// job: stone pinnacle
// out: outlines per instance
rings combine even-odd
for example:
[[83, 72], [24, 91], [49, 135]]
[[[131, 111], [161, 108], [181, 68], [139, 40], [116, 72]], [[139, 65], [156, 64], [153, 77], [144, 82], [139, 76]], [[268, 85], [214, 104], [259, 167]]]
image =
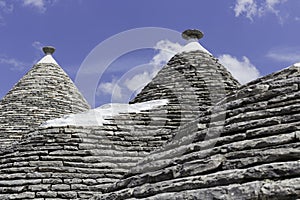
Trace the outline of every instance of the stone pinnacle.
[[196, 29], [187, 29], [189, 30], [185, 30], [182, 34], [182, 38], [187, 39], [185, 40], [195, 39], [199, 40], [200, 39], [205, 35], [200, 31]]
[[55, 52], [55, 48], [51, 46], [47, 46], [43, 47], [43, 52], [47, 55], [51, 55]]

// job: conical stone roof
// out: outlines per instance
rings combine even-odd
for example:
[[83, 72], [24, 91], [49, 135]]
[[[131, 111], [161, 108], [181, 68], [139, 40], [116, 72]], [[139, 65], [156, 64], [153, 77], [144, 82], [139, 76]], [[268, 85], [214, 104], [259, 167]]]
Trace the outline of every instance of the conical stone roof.
[[[216, 58], [212, 56], [209, 52], [196, 41], [193, 38], [182, 50], [171, 59], [145, 88], [133, 99], [131, 103], [142, 102], [157, 99], [169, 99], [170, 104], [174, 109], [174, 113], [182, 115], [180, 116], [181, 122], [187, 122], [193, 119], [208, 108], [221, 99], [225, 97], [227, 93], [237, 89], [240, 85], [236, 79], [227, 71], [225, 67], [220, 64]], [[184, 38], [188, 37], [184, 34]]]
[[0, 102], [0, 146], [2, 146], [18, 139], [32, 128], [36, 127], [46, 120], [54, 118], [60, 117], [66, 114], [75, 113], [88, 110], [89, 106], [87, 102], [81, 94], [68, 76], [60, 66], [56, 62], [51, 55], [55, 49], [51, 47], [45, 47], [44, 51], [46, 55], [14, 86]]

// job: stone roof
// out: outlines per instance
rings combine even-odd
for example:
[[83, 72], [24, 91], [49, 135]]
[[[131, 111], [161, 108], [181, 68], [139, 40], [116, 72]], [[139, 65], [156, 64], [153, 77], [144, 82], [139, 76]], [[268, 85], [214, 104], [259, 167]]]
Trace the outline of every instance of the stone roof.
[[166, 120], [161, 113], [167, 111], [159, 107], [150, 111], [143, 111], [137, 114], [131, 113], [125, 113], [115, 117], [103, 126], [89, 127], [74, 126], [56, 127], [41, 127], [29, 133], [17, 144], [8, 148], [0, 150], [0, 174], [4, 174], [0, 178], [0, 199], [4, 199], [13, 196], [20, 198], [60, 198], [71, 199], [75, 198], [84, 199], [88, 199], [97, 193], [101, 193], [113, 183], [122, 178], [138, 161], [142, 159], [152, 151], [168, 142], [172, 136], [170, 131], [163, 128]]
[[[201, 48], [183, 52], [173, 57], [170, 61], [131, 103], [143, 102], [158, 99], [169, 99], [168, 104], [136, 113], [123, 113], [107, 118], [102, 126], [78, 126], [70, 125], [51, 127], [38, 127], [34, 122], [32, 128], [16, 143], [0, 150], [0, 199], [89, 199], [93, 197], [97, 199], [229, 199], [296, 199], [300, 197], [299, 132], [299, 90], [300, 66], [294, 66], [258, 79], [242, 87], [221, 64], [209, 53]], [[39, 65], [54, 67], [53, 58], [48, 55]]]
[[174, 139], [162, 148], [153, 152], [137, 164], [121, 181], [117, 182], [104, 193], [96, 199], [186, 199], [222, 199], [226, 200], [255, 199], [296, 199], [300, 197], [300, 165], [299, 161], [300, 155], [300, 107], [299, 94], [300, 66], [291, 67], [259, 79], [239, 88], [236, 92], [228, 95], [214, 107], [207, 110], [197, 119], [180, 128], [177, 132], [178, 137]]
[[202, 112], [215, 103], [224, 98], [226, 94], [236, 90], [240, 84], [232, 76], [218, 61], [218, 60], [211, 55], [203, 51], [195, 50], [196, 51], [183, 52], [176, 55], [163, 67], [148, 85], [133, 99], [131, 103], [147, 101], [157, 99], [167, 99], [172, 103], [177, 106], [177, 112], [180, 116], [180, 120], [185, 123], [195, 118]]
[[46, 120], [60, 117], [66, 114], [81, 112], [90, 109], [88, 104], [71, 80], [61, 67], [52, 61], [54, 60], [51, 55], [46, 55], [38, 64], [34, 65], [32, 69], [12, 88], [0, 102], [0, 146], [8, 145], [13, 141], [20, 139], [23, 135], [31, 129], [36, 127]]

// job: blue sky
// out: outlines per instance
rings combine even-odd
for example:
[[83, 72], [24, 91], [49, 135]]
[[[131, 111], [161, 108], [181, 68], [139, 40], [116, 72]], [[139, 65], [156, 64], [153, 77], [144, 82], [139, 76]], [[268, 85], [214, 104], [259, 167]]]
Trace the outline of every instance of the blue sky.
[[[242, 82], [246, 82], [257, 77], [271, 73], [300, 61], [300, 0], [228, 0], [224, 1], [216, 0], [197, 0], [181, 1], [177, 0], [149, 1], [134, 0], [120, 1], [112, 0], [108, 1], [100, 0], [0, 0], [0, 97], [2, 98], [13, 86], [43, 55], [40, 48], [45, 45], [53, 45], [57, 49], [54, 56], [57, 61], [76, 83], [76, 75], [83, 62], [93, 49], [102, 42], [115, 35], [131, 29], [147, 27], [159, 27], [181, 32], [189, 28], [201, 29], [205, 34], [204, 38], [199, 42], [225, 65], [229, 67]], [[112, 101], [121, 102], [126, 101], [140, 89], [136, 85], [143, 86], [159, 69], [158, 64], [166, 61], [182, 44], [164, 38], [151, 48], [128, 52], [115, 60], [99, 80], [95, 94], [96, 106]], [[159, 50], [161, 47], [170, 49], [171, 53], [167, 53]], [[105, 59], [99, 55], [99, 60]]]

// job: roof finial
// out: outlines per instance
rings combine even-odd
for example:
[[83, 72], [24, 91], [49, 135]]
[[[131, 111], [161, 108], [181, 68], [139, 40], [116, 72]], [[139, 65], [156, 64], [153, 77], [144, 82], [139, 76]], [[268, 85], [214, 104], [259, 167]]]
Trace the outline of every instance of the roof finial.
[[42, 48], [44, 53], [45, 53], [45, 56], [36, 64], [46, 63], [50, 63], [58, 65], [54, 58], [53, 59], [52, 55], [55, 51], [55, 48], [51, 46], [46, 46]]
[[55, 48], [51, 46], [47, 46], [43, 47], [43, 52], [47, 55], [51, 55], [55, 52]]
[[185, 30], [182, 34], [182, 37], [187, 40], [189, 40], [193, 39], [193, 40], [197, 39], [197, 40], [201, 39], [204, 35], [200, 30], [194, 29], [187, 29], [189, 30]]

